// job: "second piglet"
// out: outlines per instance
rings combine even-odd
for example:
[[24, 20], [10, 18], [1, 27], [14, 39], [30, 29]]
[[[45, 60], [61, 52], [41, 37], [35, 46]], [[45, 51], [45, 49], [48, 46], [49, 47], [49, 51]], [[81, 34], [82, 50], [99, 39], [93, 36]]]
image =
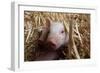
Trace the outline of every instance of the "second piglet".
[[[67, 33], [66, 31], [65, 33], [65, 29], [64, 26], [62, 22], [58, 22], [58, 21], [53, 22], [47, 19], [46, 23], [46, 27], [43, 28], [45, 29], [43, 29], [39, 39], [39, 45], [41, 46], [40, 49], [42, 49], [44, 52], [43, 57], [42, 55], [39, 57], [37, 57], [37, 60], [41, 59], [40, 58], [44, 60], [49, 60], [58, 59], [60, 57], [61, 53], [59, 52], [62, 52], [58, 50], [62, 49], [63, 46], [67, 45], [69, 37]], [[48, 53], [49, 52], [51, 53]], [[44, 58], [45, 57], [47, 58]]]

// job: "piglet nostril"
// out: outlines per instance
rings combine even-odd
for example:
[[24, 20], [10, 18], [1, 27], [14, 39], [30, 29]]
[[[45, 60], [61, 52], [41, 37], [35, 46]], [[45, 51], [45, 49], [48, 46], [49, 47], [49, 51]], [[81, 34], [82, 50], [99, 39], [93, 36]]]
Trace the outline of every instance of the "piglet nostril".
[[52, 47], [53, 46], [56, 46], [55, 43], [51, 42]]

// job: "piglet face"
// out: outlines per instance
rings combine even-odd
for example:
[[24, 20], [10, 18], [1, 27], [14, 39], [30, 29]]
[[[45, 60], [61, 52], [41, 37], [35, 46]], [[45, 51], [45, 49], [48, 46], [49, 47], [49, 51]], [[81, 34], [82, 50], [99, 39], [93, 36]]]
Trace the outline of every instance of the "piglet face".
[[47, 39], [47, 43], [51, 49], [56, 50], [61, 46], [65, 44], [65, 42], [69, 41], [66, 39], [68, 39], [68, 35], [66, 33], [64, 29], [63, 23], [61, 22], [53, 22], [50, 24], [50, 28], [49, 33]]

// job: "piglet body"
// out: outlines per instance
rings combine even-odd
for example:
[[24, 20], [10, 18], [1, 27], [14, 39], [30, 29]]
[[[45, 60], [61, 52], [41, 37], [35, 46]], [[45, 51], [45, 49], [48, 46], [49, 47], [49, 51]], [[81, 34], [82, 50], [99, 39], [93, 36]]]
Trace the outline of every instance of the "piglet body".
[[47, 60], [54, 60], [58, 59], [58, 55], [56, 51], [45, 51], [45, 52], [40, 54], [40, 56], [36, 58], [36, 61], [40, 61]]

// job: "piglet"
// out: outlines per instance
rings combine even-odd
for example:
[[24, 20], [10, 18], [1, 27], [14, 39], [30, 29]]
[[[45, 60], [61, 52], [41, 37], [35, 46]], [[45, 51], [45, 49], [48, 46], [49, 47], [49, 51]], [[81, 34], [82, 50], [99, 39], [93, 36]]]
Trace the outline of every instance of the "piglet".
[[59, 55], [59, 52], [61, 52], [60, 48], [61, 50], [63, 46], [67, 45], [69, 38], [67, 32], [65, 32], [65, 28], [64, 27], [63, 22], [59, 22], [57, 21], [53, 22], [47, 19], [46, 26], [42, 31], [41, 36], [40, 34], [39, 42], [40, 50], [41, 48], [44, 52], [44, 54], [42, 54], [38, 57], [37, 58], [36, 60], [51, 60], [58, 59], [60, 57], [61, 53]]

